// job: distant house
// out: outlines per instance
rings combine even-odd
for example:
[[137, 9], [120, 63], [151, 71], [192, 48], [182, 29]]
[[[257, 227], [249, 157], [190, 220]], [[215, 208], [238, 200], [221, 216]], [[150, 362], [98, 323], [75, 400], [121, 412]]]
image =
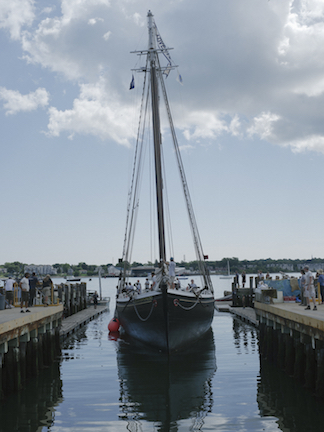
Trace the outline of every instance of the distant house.
[[135, 267], [131, 268], [130, 272], [130, 276], [137, 277], [146, 277], [150, 275], [151, 275], [152, 272], [155, 272], [155, 267], [153, 266], [137, 266], [139, 267]]
[[108, 275], [111, 276], [119, 276], [120, 274], [120, 269], [112, 265], [107, 267]]
[[304, 268], [306, 264], [308, 266], [310, 271], [312, 272], [316, 272], [321, 269], [324, 270], [324, 263], [306, 263], [302, 265], [301, 264], [301, 268]]
[[47, 274], [52, 275], [56, 275], [58, 270], [51, 265], [29, 265], [24, 267], [24, 273], [30, 273], [30, 274], [34, 272], [39, 275], [45, 275]]

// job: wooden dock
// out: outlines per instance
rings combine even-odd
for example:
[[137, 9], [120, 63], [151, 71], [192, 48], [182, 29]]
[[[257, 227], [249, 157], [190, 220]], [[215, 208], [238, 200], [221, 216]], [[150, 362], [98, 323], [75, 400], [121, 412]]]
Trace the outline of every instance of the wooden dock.
[[317, 310], [314, 311], [312, 305], [310, 310], [305, 310], [305, 306], [300, 306], [300, 303], [287, 303], [267, 304], [255, 302], [255, 307], [256, 313], [260, 322], [272, 327], [275, 329], [277, 328], [286, 327], [288, 333], [298, 332], [301, 335], [309, 336], [311, 338], [313, 348], [320, 341], [324, 341], [324, 305], [317, 305]]
[[261, 358], [274, 363], [277, 367], [286, 371], [286, 373], [293, 377], [306, 387], [311, 389], [316, 395], [322, 398], [324, 397], [324, 305], [317, 305], [317, 310], [313, 310], [313, 306], [309, 311], [298, 303], [284, 303], [268, 304], [255, 302], [255, 309], [259, 325], [259, 342]]
[[91, 306], [65, 318], [63, 316], [66, 309], [62, 303], [54, 306], [35, 306], [29, 308], [30, 312], [21, 313], [21, 309], [17, 307], [0, 311], [0, 399], [10, 393], [21, 389], [25, 381], [31, 377], [37, 375], [39, 370], [48, 365], [60, 354], [60, 340], [64, 339], [81, 327], [109, 309], [109, 305], [109, 299], [95, 308]]
[[94, 306], [89, 306], [88, 308], [81, 311], [62, 320], [60, 331], [60, 339], [64, 339], [95, 318], [108, 310], [109, 306], [108, 304], [104, 305], [98, 305], [96, 309]]
[[29, 307], [30, 312], [21, 313], [21, 308], [14, 308], [2, 310], [0, 313], [0, 354], [5, 354], [10, 346], [13, 347], [19, 347], [21, 342], [29, 342], [32, 338], [36, 338], [40, 335], [60, 327], [63, 311], [63, 305], [60, 304], [56, 306], [42, 307]]
[[250, 307], [232, 307], [232, 302], [230, 301], [228, 302], [215, 302], [215, 307], [218, 312], [228, 312], [234, 315], [244, 321], [256, 327], [258, 327], [259, 323], [257, 319], [255, 309]]
[[63, 304], [45, 307], [29, 307], [30, 312], [21, 313], [20, 308], [5, 309], [0, 311], [0, 398], [1, 398], [14, 391], [21, 389], [25, 381], [29, 378], [37, 375], [39, 370], [53, 361], [60, 351], [59, 338], [59, 330], [61, 323], [63, 312]]

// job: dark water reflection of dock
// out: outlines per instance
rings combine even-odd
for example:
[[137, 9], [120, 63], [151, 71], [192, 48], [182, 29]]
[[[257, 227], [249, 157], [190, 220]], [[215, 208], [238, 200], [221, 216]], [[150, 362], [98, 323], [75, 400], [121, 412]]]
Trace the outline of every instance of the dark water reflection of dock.
[[318, 432], [323, 430], [323, 414], [324, 406], [322, 400], [315, 398], [309, 390], [302, 387], [300, 383], [296, 382], [293, 378], [288, 376], [287, 374], [265, 360], [261, 360], [260, 378], [258, 384], [257, 400], [261, 415], [265, 417], [276, 417], [279, 430], [290, 432]]
[[0, 408], [0, 432], [12, 432], [16, 431], [23, 432], [34, 432], [39, 431], [41, 427], [46, 427], [46, 429], [53, 425], [55, 420], [55, 407], [59, 405], [62, 401], [62, 383], [60, 373], [60, 364], [57, 360], [47, 368], [41, 371], [41, 373], [27, 384], [26, 388], [19, 392], [9, 395], [5, 401], [1, 401]]

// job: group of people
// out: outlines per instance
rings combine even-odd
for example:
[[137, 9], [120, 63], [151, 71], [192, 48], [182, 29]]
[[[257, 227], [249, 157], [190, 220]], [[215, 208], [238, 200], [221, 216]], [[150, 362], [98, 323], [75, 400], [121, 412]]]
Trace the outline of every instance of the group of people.
[[[168, 272], [169, 278], [168, 283], [168, 287], [173, 289], [177, 289], [177, 290], [181, 289], [181, 284], [179, 279], [175, 277], [176, 275], [176, 264], [172, 256], [169, 262], [164, 263], [168, 266]], [[123, 291], [128, 293], [135, 292], [139, 294], [142, 292], [142, 286], [139, 280], [134, 284], [130, 282], [126, 282]], [[144, 287], [145, 291], [151, 290], [155, 290], [157, 285], [157, 277], [154, 271], [151, 274], [151, 283], [147, 277], [144, 283]], [[191, 290], [197, 288], [197, 286], [192, 278], [186, 289]]]
[[[310, 310], [310, 299], [312, 299], [314, 305], [313, 310], [317, 310], [316, 301], [316, 293], [314, 281], [314, 277], [310, 270], [308, 266], [305, 266], [304, 269], [301, 269], [300, 287], [301, 293], [301, 305], [306, 306], [305, 310]], [[320, 286], [321, 303], [324, 304], [324, 277], [323, 270], [318, 270], [316, 277]]]
[[49, 275], [46, 276], [41, 284], [36, 276], [34, 271], [31, 276], [27, 271], [23, 277], [18, 284], [15, 279], [10, 276], [5, 282], [4, 286], [7, 304], [8, 308], [12, 308], [14, 303], [14, 291], [17, 284], [20, 289], [20, 303], [21, 313], [30, 312], [29, 308], [34, 305], [34, 300], [36, 296], [36, 287], [42, 287], [42, 292], [44, 305], [47, 306], [50, 302], [50, 298], [52, 283], [52, 281]]

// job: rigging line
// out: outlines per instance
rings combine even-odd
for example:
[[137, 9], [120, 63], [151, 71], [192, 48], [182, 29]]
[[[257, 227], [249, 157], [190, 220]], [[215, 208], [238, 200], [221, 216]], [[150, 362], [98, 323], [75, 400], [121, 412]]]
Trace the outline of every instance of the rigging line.
[[[149, 208], [150, 214], [150, 261], [153, 262], [153, 257], [155, 248], [155, 244], [154, 227], [153, 222], [155, 219], [153, 212], [154, 212], [153, 199], [154, 188], [153, 185], [153, 172], [152, 161], [153, 163], [152, 147], [151, 134], [148, 134], [148, 138], [149, 142], [148, 144], [149, 154], [148, 158], [149, 162], [149, 200], [150, 210]], [[150, 131], [151, 123], [151, 118], [149, 115], [149, 129]]]
[[127, 213], [127, 220], [124, 244], [123, 258], [129, 262], [130, 257], [131, 245], [132, 238], [135, 225], [134, 223], [135, 211], [137, 214], [138, 203], [137, 198], [138, 200], [139, 178], [141, 169], [140, 169], [142, 161], [143, 145], [143, 128], [145, 128], [145, 121], [142, 121], [143, 112], [147, 109], [147, 98], [146, 100], [145, 109], [144, 106], [144, 99], [146, 83], [146, 75], [145, 77], [143, 87], [142, 100], [141, 104], [140, 115], [137, 138], [132, 177], [131, 189], [129, 195], [129, 199]]
[[184, 193], [187, 205], [187, 209], [189, 217], [190, 223], [195, 245], [196, 255], [198, 259], [198, 265], [203, 276], [205, 284], [212, 292], [212, 285], [210, 277], [204, 258], [203, 250], [193, 209], [190, 196], [183, 165], [182, 161], [179, 147], [171, 115], [171, 112], [166, 92], [165, 85], [162, 74], [160, 68], [158, 68], [159, 77], [169, 121], [172, 136], [176, 155]]
[[[126, 225], [124, 241], [123, 250], [123, 259], [125, 258], [126, 254], [127, 235], [129, 227], [130, 205], [131, 207], [132, 194], [134, 185], [134, 181], [136, 169], [136, 165], [137, 155], [139, 143], [140, 128], [141, 120], [141, 115], [138, 127], [136, 143], [135, 152], [134, 162], [133, 167], [130, 190], [128, 196], [128, 200], [126, 216]], [[143, 106], [144, 102], [145, 86], [146, 80], [146, 76], [145, 74], [143, 85], [142, 95], [140, 109], [140, 113], [142, 113]]]
[[174, 248], [172, 232], [171, 217], [169, 201], [168, 196], [169, 196], [166, 178], [167, 178], [166, 174], [165, 163], [163, 148], [162, 144], [161, 146], [161, 150], [162, 166], [164, 180], [163, 183], [163, 187], [165, 191], [164, 196], [165, 207], [166, 213], [167, 227], [167, 231], [169, 243], [170, 252], [170, 256], [174, 256]]
[[135, 229], [137, 219], [139, 204], [139, 193], [141, 184], [142, 176], [142, 168], [144, 161], [143, 153], [144, 145], [144, 138], [146, 126], [145, 125], [147, 116], [147, 112], [149, 100], [149, 87], [148, 87], [145, 107], [144, 112], [144, 119], [142, 123], [141, 132], [139, 154], [135, 178], [132, 205], [132, 210], [129, 230], [128, 234], [127, 255], [127, 260], [128, 262], [131, 258], [134, 241]]

